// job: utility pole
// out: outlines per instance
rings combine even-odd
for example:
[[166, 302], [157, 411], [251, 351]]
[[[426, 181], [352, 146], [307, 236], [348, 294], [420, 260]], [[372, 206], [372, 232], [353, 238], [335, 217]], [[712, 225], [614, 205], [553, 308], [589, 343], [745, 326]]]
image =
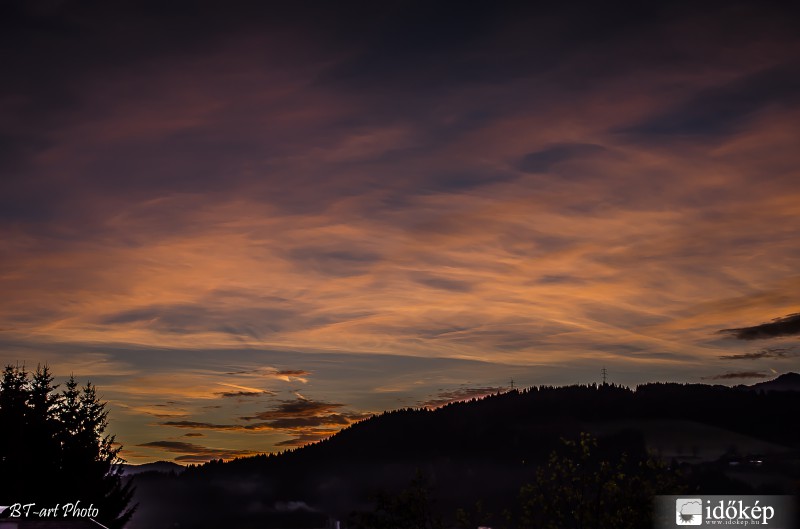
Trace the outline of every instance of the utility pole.
[[514, 382], [513, 378], [511, 378], [510, 383], [510, 388], [513, 392], [514, 388]]
[[607, 371], [605, 367], [603, 367], [601, 371], [602, 375], [602, 382], [603, 386], [607, 385], [607, 381], [606, 383], [607, 377]]

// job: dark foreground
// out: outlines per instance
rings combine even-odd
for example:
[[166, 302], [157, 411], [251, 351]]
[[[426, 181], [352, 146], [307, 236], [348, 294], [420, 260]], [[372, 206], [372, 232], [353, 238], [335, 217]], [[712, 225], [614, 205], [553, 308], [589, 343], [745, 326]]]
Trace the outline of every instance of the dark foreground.
[[192, 528], [260, 528], [359, 527], [427, 528], [446, 527], [543, 527], [579, 524], [584, 527], [650, 527], [650, 502], [654, 494], [796, 494], [800, 483], [800, 423], [793, 418], [800, 407], [800, 392], [701, 385], [647, 384], [634, 390], [613, 386], [542, 387], [499, 394], [479, 400], [452, 404], [436, 410], [409, 409], [386, 413], [351, 426], [328, 440], [280, 455], [260, 456], [188, 468], [181, 472], [144, 472], [133, 476], [139, 508], [130, 524], [131, 529]]

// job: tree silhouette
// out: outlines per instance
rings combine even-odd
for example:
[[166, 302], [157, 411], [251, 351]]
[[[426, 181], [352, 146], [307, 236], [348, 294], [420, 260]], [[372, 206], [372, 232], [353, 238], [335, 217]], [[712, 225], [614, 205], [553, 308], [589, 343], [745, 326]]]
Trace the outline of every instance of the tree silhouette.
[[8, 499], [8, 493], [13, 491], [23, 493], [29, 492], [24, 482], [25, 466], [30, 459], [27, 452], [27, 415], [28, 387], [27, 372], [21, 367], [8, 365], [4, 369], [0, 386], [0, 422], [3, 432], [0, 436], [0, 477], [0, 497]]
[[0, 438], [0, 474], [6, 479], [0, 480], [0, 498], [21, 503], [38, 503], [44, 506], [79, 501], [85, 506], [92, 504], [99, 512], [97, 519], [111, 529], [121, 529], [131, 517], [136, 506], [129, 507], [133, 494], [132, 483], [122, 481], [120, 464], [124, 462], [119, 456], [121, 447], [114, 447], [114, 437], [105, 433], [108, 426], [108, 412], [98, 396], [95, 386], [90, 383], [80, 389], [74, 377], [70, 377], [63, 391], [58, 394], [48, 367], [38, 367], [31, 380], [23, 367], [7, 365], [4, 370], [0, 386], [0, 422], [3, 426], [3, 434]]
[[656, 494], [669, 492], [674, 493], [681, 488], [678, 476], [657, 461], [647, 457], [629, 461], [627, 454], [618, 454], [612, 457], [604, 457], [599, 453], [597, 439], [587, 433], [581, 433], [578, 440], [564, 440], [562, 449], [552, 452], [546, 464], [537, 470], [535, 481], [523, 487], [520, 496], [522, 504], [522, 527], [533, 527], [547, 529], [637, 528], [650, 526], [652, 516], [652, 500]]
[[370, 512], [363, 512], [351, 514], [351, 524], [356, 529], [440, 529], [444, 527], [441, 517], [437, 515], [433, 504], [431, 484], [419, 469], [408, 487], [395, 496], [380, 491], [375, 497], [376, 508]]
[[[56, 415], [62, 398], [60, 394], [56, 393], [57, 386], [53, 386], [53, 378], [47, 366], [37, 366], [29, 388], [26, 428], [26, 451], [34, 455], [27, 462], [27, 470], [30, 474], [38, 476], [45, 476], [60, 468], [61, 462], [60, 443], [58, 437], [60, 426]], [[58, 501], [54, 491], [46, 489], [39, 493], [48, 503], [52, 500]], [[37, 490], [26, 490], [26, 495], [36, 494]], [[30, 483], [31, 487], [36, 487], [35, 483]]]

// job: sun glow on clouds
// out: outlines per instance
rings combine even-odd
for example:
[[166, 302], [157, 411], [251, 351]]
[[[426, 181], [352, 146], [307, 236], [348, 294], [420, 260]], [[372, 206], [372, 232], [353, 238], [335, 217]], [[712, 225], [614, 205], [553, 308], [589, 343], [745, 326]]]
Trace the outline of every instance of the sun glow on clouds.
[[[263, 403], [299, 399], [297, 392], [348, 407], [347, 420], [394, 405], [441, 401], [504, 384], [508, 372], [525, 372], [532, 383], [577, 382], [569, 368], [593, 372], [608, 364], [630, 384], [666, 377], [693, 380], [716, 375], [734, 361], [750, 362], [757, 347], [715, 333], [721, 329], [743, 328], [797, 311], [800, 193], [796, 139], [800, 134], [800, 110], [796, 96], [798, 39], [780, 17], [767, 13], [734, 39], [699, 14], [689, 12], [580, 38], [529, 30], [539, 19], [505, 15], [473, 37], [415, 47], [352, 40], [300, 25], [293, 31], [219, 31], [213, 53], [191, 41], [171, 54], [129, 50], [129, 64], [75, 62], [74, 75], [52, 81], [73, 98], [51, 109], [47, 93], [29, 92], [23, 72], [9, 73], [10, 89], [50, 110], [13, 105], [1, 132], [10, 139], [0, 219], [0, 333], [5, 361], [49, 362], [53, 370], [101, 380], [136, 451], [172, 450], [181, 457], [204, 457], [202, 447], [145, 433], [175, 431], [151, 419], [170, 416], [187, 423], [238, 427], [210, 429], [207, 440], [234, 454], [315, 440], [344, 425], [334, 412], [330, 424], [245, 429], [233, 419], [263, 413]], [[792, 367], [796, 355], [758, 355], [780, 370]], [[419, 366], [431, 359], [450, 363], [430, 377]], [[556, 14], [551, 22], [572, 28], [574, 15]], [[250, 445], [254, 430], [265, 436], [258, 448]], [[553, 49], [555, 63], [539, 52]], [[718, 17], [739, 20], [725, 9]]]
[[[115, 295], [87, 292], [73, 310], [52, 320], [25, 322], [24, 330], [74, 341], [91, 340], [168, 347], [225, 347], [247, 345], [391, 353], [485, 357], [488, 344], [501, 345], [492, 355], [497, 361], [539, 362], [580, 342], [618, 340], [621, 332], [649, 347], [670, 338], [651, 332], [675, 317], [673, 311], [714, 298], [723, 298], [734, 288], [780, 288], [780, 282], [769, 281], [773, 264], [751, 258], [752, 249], [728, 249], [731, 241], [715, 242], [723, 233], [694, 216], [694, 211], [600, 211], [570, 217], [535, 204], [535, 194], [523, 199], [526, 185], [517, 182], [491, 204], [484, 197], [448, 196], [448, 200], [466, 213], [447, 214], [449, 209], [439, 197], [419, 199], [420, 222], [399, 230], [366, 221], [343, 228], [311, 222], [309, 227], [272, 228], [294, 242], [256, 238], [253, 233], [270, 231], [256, 218], [242, 227], [243, 203], [235, 228], [141, 248], [119, 248], [122, 278], [108, 289], [126, 291]], [[208, 222], [210, 233], [226, 216], [220, 211]], [[747, 239], [747, 226], [743, 222], [735, 238]], [[773, 209], [765, 223], [773, 223], [782, 211]], [[763, 228], [751, 222], [750, 231], [755, 239]], [[510, 344], [496, 343], [504, 332]], [[76, 294], [62, 290], [47, 297]], [[776, 311], [789, 310], [790, 300]], [[709, 327], [726, 324], [723, 318]], [[106, 256], [115, 251], [105, 245]]]

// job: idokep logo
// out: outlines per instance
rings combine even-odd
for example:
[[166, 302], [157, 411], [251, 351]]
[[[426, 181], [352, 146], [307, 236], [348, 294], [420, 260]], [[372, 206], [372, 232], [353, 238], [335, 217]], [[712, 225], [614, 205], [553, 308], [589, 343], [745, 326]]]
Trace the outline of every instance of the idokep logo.
[[684, 498], [680, 498], [675, 501], [676, 515], [676, 525], [702, 525], [703, 521], [702, 511], [703, 507], [702, 499], [698, 498], [694, 498], [688, 499]]
[[661, 495], [656, 497], [653, 525], [655, 529], [674, 529], [681, 526], [697, 526], [701, 527], [718, 526], [738, 526], [783, 529], [789, 527], [800, 527], [796, 513], [796, 497], [781, 495], [708, 495], [692, 498], [688, 498], [676, 495]]

